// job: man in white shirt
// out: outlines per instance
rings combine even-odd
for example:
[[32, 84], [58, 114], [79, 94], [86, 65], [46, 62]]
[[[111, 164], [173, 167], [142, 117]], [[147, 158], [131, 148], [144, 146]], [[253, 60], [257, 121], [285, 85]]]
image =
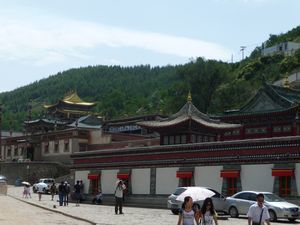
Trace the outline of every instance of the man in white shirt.
[[115, 190], [115, 214], [117, 214], [118, 213], [118, 209], [119, 209], [119, 213], [121, 214], [123, 214], [122, 210], [123, 200], [123, 192], [126, 188], [126, 187], [121, 179], [119, 182], [118, 180], [117, 186]]
[[263, 204], [264, 202], [264, 195], [261, 193], [259, 193], [256, 198], [257, 198], [257, 203], [254, 204], [250, 206], [250, 207], [247, 214], [248, 220], [248, 225], [262, 225], [266, 223], [268, 225], [270, 225], [269, 218], [270, 220], [270, 216], [267, 207]]

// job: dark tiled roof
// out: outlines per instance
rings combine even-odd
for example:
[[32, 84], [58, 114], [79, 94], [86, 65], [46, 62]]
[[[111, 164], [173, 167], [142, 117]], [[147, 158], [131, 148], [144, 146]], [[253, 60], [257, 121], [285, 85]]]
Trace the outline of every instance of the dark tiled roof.
[[188, 120], [192, 120], [199, 124], [204, 125], [202, 126], [219, 129], [233, 128], [237, 128], [241, 126], [240, 124], [232, 124], [220, 122], [220, 120], [211, 119], [208, 115], [201, 112], [191, 103], [193, 102], [188, 101], [178, 112], [174, 114], [167, 118], [156, 121], [149, 121], [141, 122], [137, 123], [138, 125], [150, 128], [168, 127], [171, 126], [184, 122]]
[[224, 114], [220, 116], [245, 115], [260, 114], [264, 113], [283, 112], [292, 109], [300, 103], [300, 90], [292, 89], [265, 83], [263, 85], [251, 99], [243, 106], [237, 110], [229, 110], [224, 112]]

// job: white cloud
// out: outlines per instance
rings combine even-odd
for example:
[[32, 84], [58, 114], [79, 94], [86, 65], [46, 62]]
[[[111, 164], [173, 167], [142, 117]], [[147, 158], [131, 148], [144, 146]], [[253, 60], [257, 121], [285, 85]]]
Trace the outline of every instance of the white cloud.
[[60, 62], [63, 62], [69, 58], [74, 58], [85, 59], [90, 57], [85, 51], [94, 48], [104, 46], [115, 48], [129, 47], [145, 49], [159, 53], [173, 55], [187, 58], [201, 56], [210, 59], [228, 59], [230, 55], [230, 51], [217, 44], [196, 39], [175, 36], [158, 33], [144, 32], [136, 31], [90, 23], [62, 19], [54, 21], [40, 22], [36, 19], [20, 20], [14, 19], [0, 18], [0, 59], [5, 60], [13, 60], [34, 61], [36, 65], [42, 65]]

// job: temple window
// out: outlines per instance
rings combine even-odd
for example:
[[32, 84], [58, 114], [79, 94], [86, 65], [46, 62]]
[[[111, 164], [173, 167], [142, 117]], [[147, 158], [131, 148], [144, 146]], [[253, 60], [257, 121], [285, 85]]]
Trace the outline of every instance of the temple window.
[[208, 142], [208, 137], [206, 136], [203, 137], [203, 142]]
[[69, 152], [69, 141], [67, 138], [64, 142], [64, 152]]
[[15, 147], [14, 150], [14, 156], [18, 156], [18, 147]]
[[240, 130], [233, 130], [232, 133], [234, 135], [240, 135]]
[[168, 136], [164, 136], [163, 139], [163, 143], [164, 145], [168, 145], [169, 144], [168, 139], [169, 139]]
[[233, 194], [237, 193], [237, 178], [235, 177], [228, 177], [226, 178], [227, 186], [227, 196], [233, 195]]
[[174, 144], [174, 136], [170, 136], [169, 140], [169, 144], [172, 144], [170, 145]]
[[232, 134], [232, 132], [230, 131], [226, 131], [224, 134], [224, 136], [231, 136]]
[[11, 155], [11, 149], [9, 147], [7, 150], [7, 157], [10, 157]]
[[56, 141], [54, 147], [54, 152], [57, 153], [59, 152], [59, 145], [58, 141]]
[[175, 144], [180, 144], [180, 135], [176, 135], [175, 138]]
[[279, 195], [285, 197], [285, 196], [289, 196], [291, 192], [291, 176], [280, 176], [279, 179]]
[[291, 193], [291, 186], [292, 180], [295, 174], [294, 173], [294, 168], [276, 168], [272, 169], [272, 176], [279, 180], [279, 191], [278, 189], [274, 192], [277, 193], [281, 196], [286, 197], [284, 196], [289, 196]]
[[283, 126], [282, 128], [283, 132], [290, 132], [291, 130], [291, 126], [287, 125], [288, 126]]
[[267, 128], [265, 127], [261, 127], [257, 128], [248, 128], [245, 130], [246, 134], [258, 134], [267, 133]]
[[44, 153], [49, 153], [49, 143], [45, 143], [44, 146]]
[[192, 186], [191, 178], [180, 178], [181, 180], [181, 185], [185, 187]]
[[196, 136], [197, 135], [193, 134], [191, 136], [191, 143], [195, 143], [196, 141]]
[[181, 142], [182, 144], [186, 144], [187, 143], [186, 139], [186, 135], [181, 135]]
[[210, 137], [209, 140], [210, 142], [214, 142], [215, 140], [215, 138], [214, 137]]
[[281, 132], [281, 126], [274, 126], [273, 128], [273, 132], [277, 133]]
[[197, 135], [197, 141], [195, 142], [200, 143], [204, 140], [203, 139], [201, 135]]
[[24, 147], [21, 147], [21, 155], [23, 156], [25, 151]]

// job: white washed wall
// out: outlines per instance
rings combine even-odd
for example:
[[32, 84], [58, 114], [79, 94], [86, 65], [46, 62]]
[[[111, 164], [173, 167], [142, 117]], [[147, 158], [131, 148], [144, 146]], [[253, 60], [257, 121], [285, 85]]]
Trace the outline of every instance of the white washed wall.
[[88, 175], [90, 172], [89, 170], [86, 170], [82, 171], [75, 171], [75, 185], [77, 181], [78, 180], [82, 180], [84, 185], [84, 193], [88, 193], [90, 181], [88, 179]]
[[223, 168], [223, 166], [204, 166], [200, 167], [195, 167], [194, 176], [195, 182], [195, 186], [199, 186], [210, 187], [217, 191], [221, 193], [222, 185], [222, 180], [223, 180], [220, 176], [220, 172]]
[[254, 165], [242, 165], [241, 168], [241, 172], [240, 177], [241, 175], [242, 190], [247, 190], [266, 191], [273, 192], [274, 178], [272, 175], [272, 172], [273, 164], [263, 164], [261, 165], [258, 164]]
[[296, 163], [295, 168], [295, 175], [297, 190], [298, 195], [300, 195], [300, 163]]
[[101, 173], [101, 189], [103, 194], [113, 194], [115, 190], [116, 186], [117, 178], [117, 173], [120, 171], [118, 170], [102, 170]]
[[131, 173], [132, 191], [133, 194], [150, 194], [150, 169], [133, 169]]
[[157, 168], [156, 171], [156, 194], [169, 194], [173, 193], [176, 188], [177, 188], [179, 183], [179, 179], [176, 177], [176, 173], [178, 170], [178, 168]]

